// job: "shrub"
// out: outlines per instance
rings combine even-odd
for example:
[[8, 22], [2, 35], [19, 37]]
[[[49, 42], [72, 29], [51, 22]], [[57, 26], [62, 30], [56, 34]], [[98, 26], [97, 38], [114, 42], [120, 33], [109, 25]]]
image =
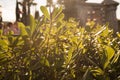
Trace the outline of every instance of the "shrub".
[[117, 33], [117, 36], [113, 37], [113, 31], [109, 29], [107, 25], [104, 26], [98, 25], [95, 28], [93, 22], [91, 22], [85, 27], [79, 27], [79, 24], [73, 19], [72, 18], [67, 21], [64, 21], [64, 15], [62, 12], [62, 8], [55, 8], [52, 13], [48, 11], [47, 8], [42, 6], [41, 11], [43, 12], [44, 16], [38, 20], [34, 20], [34, 19], [31, 15], [30, 18], [30, 26], [23, 27], [25, 26], [21, 23], [18, 23], [18, 24], [22, 31], [21, 35], [17, 36], [11, 35], [11, 34], [4, 36], [6, 35], [1, 35], [0, 38], [0, 79], [3, 80], [94, 80], [92, 79], [99, 80], [119, 80], [120, 78], [120, 65], [119, 67], [120, 61], [120, 33]]

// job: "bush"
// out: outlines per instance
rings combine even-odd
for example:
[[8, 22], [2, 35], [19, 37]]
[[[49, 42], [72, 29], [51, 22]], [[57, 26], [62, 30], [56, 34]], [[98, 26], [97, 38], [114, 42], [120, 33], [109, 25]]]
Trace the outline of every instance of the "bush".
[[79, 24], [73, 19], [72, 18], [67, 21], [63, 21], [64, 15], [62, 12], [62, 8], [55, 8], [52, 12], [48, 12], [47, 8], [42, 6], [41, 11], [43, 12], [44, 16], [38, 20], [34, 20], [34, 19], [31, 15], [30, 18], [30, 26], [23, 27], [25, 26], [21, 23], [18, 23], [19, 27], [21, 27], [22, 32], [20, 36], [15, 36], [10, 34], [5, 36], [5, 35], [0, 36], [0, 79], [3, 80], [94, 80], [92, 79], [99, 80], [119, 80], [120, 78], [120, 65], [119, 67], [120, 61], [120, 33], [117, 33], [117, 36], [113, 37], [113, 31], [108, 28], [107, 25], [103, 26], [98, 25], [94, 28], [94, 22], [90, 22], [85, 28], [79, 27]]

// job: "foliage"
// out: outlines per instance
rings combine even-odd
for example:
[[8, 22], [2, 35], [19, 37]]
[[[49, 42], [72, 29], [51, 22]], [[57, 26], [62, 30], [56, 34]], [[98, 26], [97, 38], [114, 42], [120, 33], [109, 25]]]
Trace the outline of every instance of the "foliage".
[[22, 23], [18, 23], [22, 33], [18, 36], [15, 36], [11, 34], [5, 35], [1, 35], [0, 38], [0, 80], [95, 80], [119, 80], [120, 78], [120, 33], [117, 33], [117, 36], [113, 36], [113, 31], [109, 29], [107, 25], [102, 26], [98, 25], [97, 24], [96, 28], [94, 22], [90, 22], [86, 27], [80, 27], [78, 23], [73, 19], [72, 18], [67, 21], [64, 21], [64, 15], [61, 8], [56, 8], [52, 11], [54, 12], [50, 12], [46, 9], [47, 8], [42, 6], [41, 11], [43, 12], [44, 16], [38, 20], [34, 20], [34, 19], [31, 15], [30, 18], [30, 26], [25, 27]]

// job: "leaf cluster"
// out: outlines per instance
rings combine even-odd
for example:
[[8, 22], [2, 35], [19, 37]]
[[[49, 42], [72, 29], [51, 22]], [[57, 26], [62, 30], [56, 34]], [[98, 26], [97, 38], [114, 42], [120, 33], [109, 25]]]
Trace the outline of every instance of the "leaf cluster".
[[43, 6], [40, 8], [44, 15], [45, 16], [41, 17], [37, 20], [35, 20], [31, 15], [30, 18], [30, 26], [23, 26], [25, 25], [19, 22], [18, 21], [18, 25], [21, 30], [21, 34], [17, 36], [11, 34], [7, 35], [1, 35], [0, 38], [0, 80], [95, 80], [119, 80], [120, 78], [120, 33], [117, 33], [117, 35], [113, 37], [113, 30], [109, 29], [107, 25], [102, 26], [98, 24], [95, 28], [95, 23], [91, 22], [85, 27], [80, 27], [78, 22], [77, 22], [72, 18], [67, 21], [64, 20], [64, 15], [62, 12], [62, 8], [54, 8], [53, 12], [49, 11], [46, 7]]

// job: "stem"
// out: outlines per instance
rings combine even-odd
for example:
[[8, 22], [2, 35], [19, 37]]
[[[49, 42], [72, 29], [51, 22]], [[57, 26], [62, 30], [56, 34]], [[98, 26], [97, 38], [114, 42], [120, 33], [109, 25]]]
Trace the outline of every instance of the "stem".
[[30, 77], [29, 76], [29, 80], [32, 80], [32, 71], [30, 69], [29, 73]]
[[49, 7], [50, 17], [50, 25], [49, 34], [51, 34], [52, 24], [52, 15], [51, 6]]

